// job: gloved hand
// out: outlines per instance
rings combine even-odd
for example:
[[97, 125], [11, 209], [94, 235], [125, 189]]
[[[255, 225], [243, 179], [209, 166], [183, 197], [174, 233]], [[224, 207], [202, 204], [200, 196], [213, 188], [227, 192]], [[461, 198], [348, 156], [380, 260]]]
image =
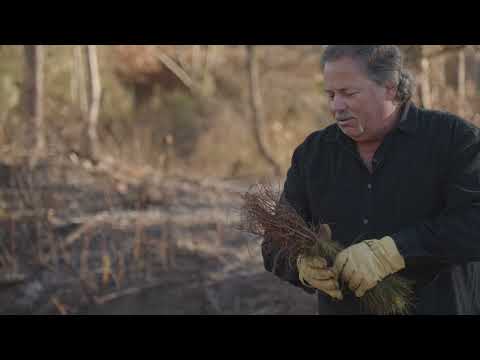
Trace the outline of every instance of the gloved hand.
[[342, 300], [343, 296], [339, 288], [339, 284], [333, 269], [327, 269], [327, 262], [324, 258], [318, 257], [308, 257], [301, 255], [297, 259], [297, 266], [299, 274], [299, 280], [303, 285], [311, 288], [315, 288], [327, 294], [333, 298], [340, 300]]
[[397, 272], [405, 268], [405, 263], [404, 259], [399, 252], [394, 241], [391, 237], [387, 236], [379, 240], [375, 239], [362, 241], [343, 250], [337, 256], [333, 267], [336, 274], [344, 280], [357, 297], [362, 297], [366, 291], [374, 287], [387, 276]]

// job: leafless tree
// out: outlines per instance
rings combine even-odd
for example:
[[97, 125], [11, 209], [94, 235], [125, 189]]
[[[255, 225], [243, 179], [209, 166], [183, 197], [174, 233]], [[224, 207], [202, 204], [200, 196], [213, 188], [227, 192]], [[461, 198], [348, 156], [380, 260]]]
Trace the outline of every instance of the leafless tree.
[[475, 85], [476, 89], [480, 89], [480, 46], [476, 46], [475, 48], [474, 61], [475, 67], [474, 71]]
[[281, 175], [281, 168], [270, 153], [266, 144], [265, 138], [263, 131], [265, 120], [262, 97], [256, 49], [254, 45], [246, 45], [247, 55], [247, 67], [249, 79], [249, 97], [252, 114], [254, 137], [260, 154], [273, 169], [276, 175]]
[[208, 56], [208, 45], [192, 45], [192, 75], [197, 82], [201, 80], [204, 74], [205, 69], [207, 64]]
[[71, 82], [72, 86], [71, 93], [72, 91], [72, 101], [78, 104], [83, 118], [87, 119], [88, 115], [88, 109], [87, 90], [85, 85], [86, 81], [86, 70], [85, 61], [82, 55], [82, 45], [75, 45], [73, 51], [73, 57], [72, 80]]
[[44, 115], [44, 49], [43, 45], [24, 45], [25, 57], [25, 105], [26, 111], [30, 125], [27, 135], [27, 144], [32, 150], [30, 160], [30, 166], [34, 166], [44, 153], [46, 144], [43, 115]]
[[423, 107], [428, 109], [432, 108], [432, 93], [430, 83], [430, 60], [426, 57], [422, 57], [420, 61], [421, 66], [420, 81], [421, 95], [421, 99]]
[[101, 84], [96, 45], [86, 45], [84, 48], [87, 71], [87, 88], [88, 110], [88, 116], [87, 120], [88, 126], [88, 150], [91, 157], [97, 160], [98, 156], [99, 146], [98, 134], [97, 130], [101, 96]]
[[457, 58], [458, 56], [458, 91], [457, 95], [458, 105], [458, 112], [460, 116], [465, 116], [466, 93], [466, 64], [465, 47], [458, 50]]

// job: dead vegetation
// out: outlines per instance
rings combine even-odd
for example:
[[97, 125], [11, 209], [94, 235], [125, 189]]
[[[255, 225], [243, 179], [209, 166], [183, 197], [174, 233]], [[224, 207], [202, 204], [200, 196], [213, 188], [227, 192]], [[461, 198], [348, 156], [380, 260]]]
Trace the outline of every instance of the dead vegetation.
[[[243, 185], [210, 179], [161, 178], [161, 181], [138, 179], [127, 184], [128, 191], [119, 191], [112, 187], [113, 177], [73, 166], [55, 170], [44, 163], [31, 171], [29, 180], [15, 185], [18, 191], [10, 192], [8, 202], [20, 204], [17, 209], [7, 208], [1, 222], [8, 225], [2, 235], [2, 244], [7, 244], [1, 250], [0, 308], [2, 313], [27, 314], [129, 313], [237, 314], [293, 312], [298, 313], [314, 311], [313, 299], [289, 289], [272, 279], [264, 272], [256, 243], [235, 230], [238, 220], [238, 207]], [[144, 296], [157, 299], [155, 304], [145, 306]], [[16, 169], [14, 179], [25, 177], [21, 169]], [[287, 296], [281, 301], [274, 301], [280, 292]], [[7, 198], [7, 191], [1, 194]]]

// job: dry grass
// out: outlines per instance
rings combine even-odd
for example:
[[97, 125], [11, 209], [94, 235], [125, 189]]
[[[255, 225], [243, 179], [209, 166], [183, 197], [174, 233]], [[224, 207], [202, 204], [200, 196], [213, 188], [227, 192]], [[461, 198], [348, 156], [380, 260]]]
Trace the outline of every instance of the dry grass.
[[[4, 201], [9, 205], [4, 209], [1, 204], [0, 224], [5, 227], [0, 239], [0, 286], [18, 282], [33, 270], [40, 268], [49, 272], [53, 276], [67, 280], [73, 289], [79, 287], [84, 296], [80, 303], [70, 306], [63, 306], [65, 301], [61, 294], [52, 295], [51, 304], [61, 313], [73, 312], [75, 307], [86, 301], [93, 304], [104, 303], [116, 297], [117, 292], [122, 294], [137, 281], [151, 283], [151, 268], [158, 262], [165, 263], [164, 270], [175, 265], [174, 242], [164, 238], [152, 238], [146, 235], [141, 212], [128, 221], [121, 230], [126, 232], [123, 242], [107, 235], [114, 226], [122, 227], [117, 213], [121, 213], [115, 204], [113, 191], [105, 192], [105, 199], [90, 199], [103, 203], [106, 208], [92, 215], [79, 224], [77, 229], [64, 236], [59, 236], [58, 228], [68, 223], [69, 218], [67, 204], [78, 202], [78, 195], [62, 192], [60, 180], [53, 174], [58, 163], [44, 161], [40, 167], [32, 169], [25, 164], [12, 167], [11, 186], [2, 190], [0, 197], [10, 194]], [[131, 199], [133, 208], [142, 210], [144, 200], [142, 196]], [[156, 224], [153, 219], [149, 225]]]

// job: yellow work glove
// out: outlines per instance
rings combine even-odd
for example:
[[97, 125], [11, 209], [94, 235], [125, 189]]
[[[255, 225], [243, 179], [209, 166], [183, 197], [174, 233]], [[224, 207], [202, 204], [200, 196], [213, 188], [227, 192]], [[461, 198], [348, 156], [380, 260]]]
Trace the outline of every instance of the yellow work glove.
[[374, 287], [387, 276], [397, 272], [405, 268], [405, 263], [404, 259], [399, 252], [395, 243], [391, 237], [387, 236], [379, 240], [375, 239], [364, 241], [349, 247], [340, 252], [337, 256], [333, 267], [335, 272], [341, 279], [347, 283], [349, 288], [354, 292], [357, 297], [362, 297], [366, 291]]
[[318, 257], [308, 257], [301, 255], [297, 258], [297, 266], [299, 274], [299, 280], [304, 286], [317, 289], [327, 294], [333, 298], [340, 300], [344, 299], [339, 288], [339, 283], [333, 270], [327, 268], [327, 262], [324, 258]]

